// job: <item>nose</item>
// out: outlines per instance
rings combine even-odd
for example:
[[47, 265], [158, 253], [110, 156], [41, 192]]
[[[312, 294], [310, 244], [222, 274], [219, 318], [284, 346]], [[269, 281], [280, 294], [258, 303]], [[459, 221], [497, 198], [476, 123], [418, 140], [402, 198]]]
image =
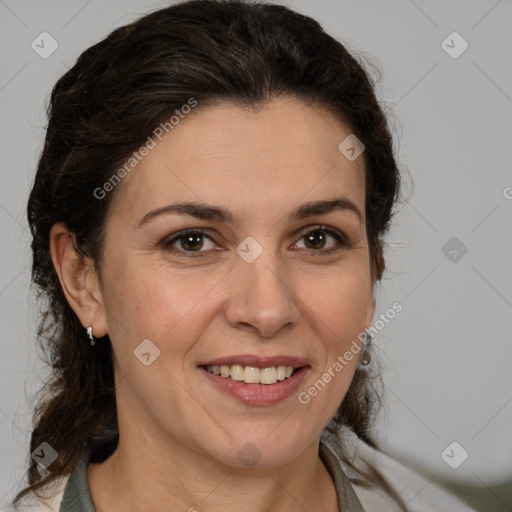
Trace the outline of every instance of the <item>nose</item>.
[[241, 260], [237, 262], [237, 267], [231, 274], [231, 281], [229, 294], [226, 304], [225, 313], [228, 324], [235, 328], [256, 332], [260, 338], [273, 338], [278, 332], [297, 324], [300, 317], [298, 298], [293, 290], [289, 270], [286, 263], [276, 257], [265, 257], [265, 250], [260, 257], [251, 263], [247, 263]]

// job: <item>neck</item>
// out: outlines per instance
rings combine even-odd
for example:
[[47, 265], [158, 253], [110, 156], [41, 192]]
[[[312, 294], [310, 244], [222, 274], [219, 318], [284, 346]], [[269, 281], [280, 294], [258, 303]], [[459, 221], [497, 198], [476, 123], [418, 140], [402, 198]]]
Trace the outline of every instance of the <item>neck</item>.
[[244, 510], [248, 512], [314, 511], [338, 512], [336, 492], [332, 481], [318, 454], [318, 440], [310, 445], [297, 457], [283, 466], [270, 468], [235, 468], [224, 465], [213, 459], [177, 443], [167, 444], [168, 450], [161, 450], [162, 443], [156, 443], [154, 437], [142, 436], [135, 440], [121, 438], [116, 451], [103, 464], [89, 464], [88, 476], [92, 499], [97, 510], [108, 510], [112, 512], [131, 510], [174, 510], [210, 512], [221, 510], [228, 512]]

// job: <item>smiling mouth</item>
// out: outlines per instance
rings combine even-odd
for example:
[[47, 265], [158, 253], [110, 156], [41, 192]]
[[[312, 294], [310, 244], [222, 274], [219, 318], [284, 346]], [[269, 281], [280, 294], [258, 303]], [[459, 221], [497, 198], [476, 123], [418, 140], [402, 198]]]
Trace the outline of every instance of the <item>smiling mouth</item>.
[[292, 366], [287, 366], [283, 365], [260, 368], [238, 364], [231, 365], [206, 365], [202, 367], [207, 371], [212, 374], [236, 381], [243, 382], [247, 384], [258, 384], [271, 385], [289, 378], [299, 369]]

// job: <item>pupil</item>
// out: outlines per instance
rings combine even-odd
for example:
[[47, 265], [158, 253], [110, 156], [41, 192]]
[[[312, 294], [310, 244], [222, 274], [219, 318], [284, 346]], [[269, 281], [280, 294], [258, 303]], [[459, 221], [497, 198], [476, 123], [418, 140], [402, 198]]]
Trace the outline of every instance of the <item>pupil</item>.
[[[325, 235], [323, 232], [319, 231], [312, 231], [306, 238], [306, 245], [309, 248], [314, 248], [318, 249], [322, 248], [325, 242]], [[310, 245], [307, 244], [311, 244], [311, 247], [308, 246]]]
[[[321, 249], [325, 242], [325, 234], [320, 231], [314, 231], [306, 236], [306, 245], [308, 248]], [[200, 249], [202, 246], [202, 235], [188, 235], [182, 238], [182, 247], [187, 250], [195, 251]]]
[[[182, 247], [187, 250], [191, 250], [194, 251], [200, 249], [202, 246], [202, 242], [201, 235], [196, 235], [192, 234], [194, 235], [188, 235], [182, 238]], [[196, 243], [193, 243], [195, 239]]]

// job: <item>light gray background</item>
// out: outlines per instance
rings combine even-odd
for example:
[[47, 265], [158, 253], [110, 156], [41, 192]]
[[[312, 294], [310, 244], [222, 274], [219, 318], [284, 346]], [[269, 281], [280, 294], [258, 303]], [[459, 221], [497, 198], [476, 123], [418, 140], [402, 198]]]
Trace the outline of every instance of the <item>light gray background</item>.
[[[512, 257], [512, 158], [511, 122], [512, 116], [512, 2], [508, 0], [379, 0], [294, 0], [287, 4], [319, 20], [331, 34], [343, 40], [352, 52], [364, 52], [384, 70], [378, 92], [392, 118], [404, 177], [404, 200], [389, 237], [386, 254], [388, 270], [378, 292], [378, 311], [385, 312], [395, 300], [403, 304], [403, 310], [374, 340], [386, 367], [386, 406], [379, 435], [384, 448], [423, 471], [436, 482], [446, 482], [487, 511], [512, 511]], [[54, 82], [70, 67], [81, 52], [113, 30], [165, 2], [80, 0], [40, 1], [0, 0], [1, 66], [0, 72], [1, 152], [0, 226], [2, 241], [0, 279], [1, 344], [0, 349], [0, 505], [6, 503], [23, 474], [27, 460], [31, 418], [30, 399], [44, 377], [45, 370], [35, 351], [36, 308], [29, 286], [30, 238], [25, 217], [26, 202], [44, 137], [44, 106]], [[458, 469], [451, 469], [441, 458], [442, 451], [455, 440], [470, 454]], [[45, 30], [58, 41], [58, 49], [45, 60], [32, 50], [31, 42]], [[470, 44], [467, 50], [455, 60], [446, 53], [440, 43], [455, 30]], [[453, 263], [441, 250], [454, 235], [467, 247], [468, 253]]]

